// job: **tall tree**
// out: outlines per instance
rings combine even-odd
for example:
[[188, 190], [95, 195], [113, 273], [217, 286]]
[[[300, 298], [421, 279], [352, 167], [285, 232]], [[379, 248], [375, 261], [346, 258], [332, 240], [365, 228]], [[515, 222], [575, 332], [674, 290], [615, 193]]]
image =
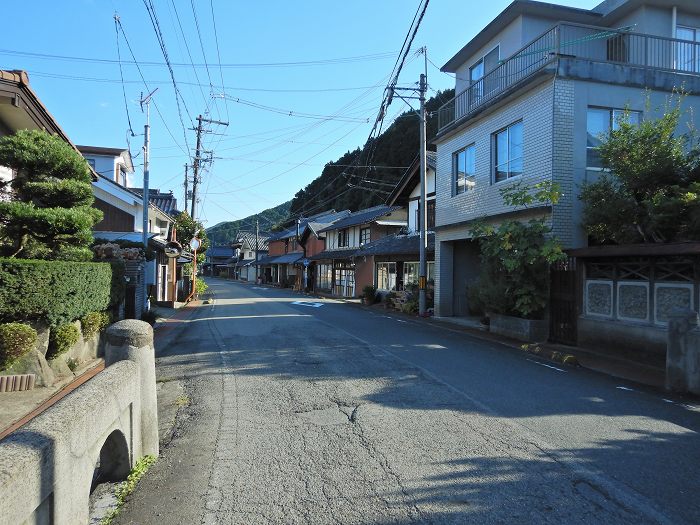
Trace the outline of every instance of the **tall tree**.
[[12, 169], [15, 176], [3, 189], [9, 199], [0, 203], [0, 255], [11, 257], [81, 261], [92, 260], [92, 251], [88, 248], [93, 239], [91, 228], [102, 219], [102, 212], [91, 207], [94, 201], [91, 184], [91, 173], [87, 162], [72, 146], [56, 136], [37, 130], [21, 130], [14, 134], [0, 139], [0, 164]]
[[210, 247], [210, 242], [205, 229], [200, 221], [193, 220], [189, 213], [182, 211], [175, 219], [176, 234], [178, 241], [182, 244], [185, 251], [190, 251], [189, 242], [196, 237], [200, 239], [201, 244], [198, 250], [197, 260], [198, 264], [205, 261], [205, 251]]
[[672, 98], [662, 117], [655, 119], [648, 119], [634, 125], [627, 116], [621, 116], [616, 129], [609, 131], [598, 148], [606, 171], [597, 181], [583, 185], [580, 197], [584, 204], [583, 226], [596, 243], [612, 243], [667, 242], [677, 240], [700, 240], [700, 151], [690, 143], [690, 136], [676, 134], [682, 113], [681, 108], [682, 96]]

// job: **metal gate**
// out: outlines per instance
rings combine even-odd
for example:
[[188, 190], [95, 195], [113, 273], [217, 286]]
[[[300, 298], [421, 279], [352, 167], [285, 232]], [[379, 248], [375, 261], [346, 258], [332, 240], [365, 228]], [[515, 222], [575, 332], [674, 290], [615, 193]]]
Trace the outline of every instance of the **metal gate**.
[[550, 268], [550, 341], [563, 344], [577, 345], [578, 292], [578, 283], [575, 257], [570, 257], [554, 265]]

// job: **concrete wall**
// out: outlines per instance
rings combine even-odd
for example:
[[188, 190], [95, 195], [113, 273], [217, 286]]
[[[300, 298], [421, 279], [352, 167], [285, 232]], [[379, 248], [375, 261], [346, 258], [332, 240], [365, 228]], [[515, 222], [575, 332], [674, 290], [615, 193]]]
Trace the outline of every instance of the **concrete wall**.
[[152, 329], [142, 321], [123, 321], [112, 326], [108, 332], [109, 341], [106, 353], [107, 369], [0, 442], [0, 522], [10, 524], [31, 524], [79, 525], [88, 523], [88, 501], [94, 474], [99, 460], [99, 474], [103, 480], [117, 480], [125, 478], [136, 461], [148, 454], [158, 454], [157, 414]]

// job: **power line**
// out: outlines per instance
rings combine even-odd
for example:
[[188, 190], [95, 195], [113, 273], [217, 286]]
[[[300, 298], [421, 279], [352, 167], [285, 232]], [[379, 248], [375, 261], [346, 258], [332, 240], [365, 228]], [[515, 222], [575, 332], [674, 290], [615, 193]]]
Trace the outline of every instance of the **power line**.
[[162, 53], [168, 68], [174, 89], [176, 105], [180, 122], [183, 130], [183, 135], [185, 142], [185, 146], [189, 152], [189, 146], [187, 138], [186, 127], [183, 120], [182, 111], [180, 101], [182, 98], [182, 104], [193, 126], [192, 117], [179, 90], [169, 58], [163, 35], [160, 27], [155, 9], [152, 0], [142, 0], [148, 13]]
[[[225, 95], [225, 85], [223, 75], [223, 71], [221, 65], [221, 58], [219, 44], [216, 22], [214, 11], [213, 0], [210, 0], [210, 6], [212, 18], [212, 22], [214, 30], [215, 41], [216, 45], [217, 57], [219, 68], [222, 90], [222, 95]], [[226, 111], [227, 121], [230, 120], [228, 106], [225, 99], [225, 107]]]
[[[152, 91], [149, 86], [136, 59], [132, 48], [126, 35], [120, 18], [117, 18], [117, 23], [122, 34], [139, 73], [148, 92]], [[176, 145], [178, 145], [185, 155], [189, 156], [189, 153], [178, 143], [163, 116], [155, 100], [151, 100], [166, 130]]]
[[[298, 67], [331, 65], [365, 61], [383, 60], [395, 56], [392, 51], [372, 54], [326, 59], [303, 61], [277, 62], [247, 63], [222, 63], [221, 67], [225, 69], [232, 68], [254, 68], [277, 67]], [[21, 56], [40, 59], [84, 62], [108, 64], [118, 64], [118, 60], [89, 57], [47, 54], [4, 49], [0, 49], [0, 55]], [[123, 61], [124, 65], [131, 65], [139, 67], [166, 66], [164, 62], [152, 61], [143, 61], [138, 63], [134, 61]], [[193, 64], [173, 62], [171, 67], [187, 67], [205, 68], [209, 65], [205, 63], [197, 63]]]
[[[207, 61], [201, 33], [197, 14], [195, 5], [194, 0], [190, 0], [191, 5], [196, 29], [201, 50], [207, 75], [209, 81], [210, 91], [210, 96], [213, 92], [213, 85]], [[219, 115], [217, 105], [217, 115]]]
[[119, 41], [118, 15], [115, 13], [114, 15], [117, 50], [122, 89], [125, 108], [129, 127], [129, 131], [132, 137], [136, 136], [131, 123], [129, 110], [126, 96], [124, 79], [123, 76], [120, 48]]
[[231, 97], [227, 95], [223, 95], [225, 99], [244, 105], [267, 111], [292, 117], [322, 120], [334, 120], [348, 122], [356, 122], [369, 123], [369, 119], [362, 119], [354, 117], [347, 117], [328, 115], [322, 115], [309, 113], [299, 112], [292, 110], [277, 108], [261, 104], [236, 97]]

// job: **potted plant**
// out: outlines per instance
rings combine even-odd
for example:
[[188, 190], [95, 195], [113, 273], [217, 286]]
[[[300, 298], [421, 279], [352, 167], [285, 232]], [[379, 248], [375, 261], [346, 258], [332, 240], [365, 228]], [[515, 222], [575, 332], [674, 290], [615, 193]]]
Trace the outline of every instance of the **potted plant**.
[[363, 289], [363, 304], [367, 305], [371, 305], [375, 303], [376, 297], [376, 288], [372, 285], [366, 285]]

